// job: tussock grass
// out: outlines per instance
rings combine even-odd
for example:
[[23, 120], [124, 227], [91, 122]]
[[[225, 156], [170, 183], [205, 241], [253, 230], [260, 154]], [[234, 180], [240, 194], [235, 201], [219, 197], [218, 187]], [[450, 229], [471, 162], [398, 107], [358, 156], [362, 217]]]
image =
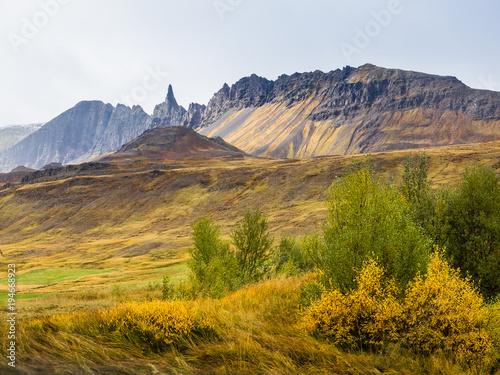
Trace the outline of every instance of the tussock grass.
[[[312, 276], [298, 278], [278, 279], [248, 286], [220, 300], [200, 299], [192, 301], [157, 301], [141, 303], [128, 303], [92, 312], [80, 312], [23, 323], [19, 328], [20, 332], [19, 362], [24, 373], [35, 373], [36, 368], [44, 368], [47, 373], [81, 374], [102, 373], [145, 374], [154, 373], [153, 368], [161, 373], [204, 374], [440, 374], [448, 375], [500, 373], [496, 368], [464, 368], [444, 353], [436, 353], [430, 356], [416, 355], [396, 345], [389, 345], [377, 351], [342, 351], [325, 341], [319, 340], [308, 334], [301, 323], [302, 315], [300, 311], [301, 288]], [[500, 320], [499, 309], [496, 305], [491, 311], [491, 325]], [[2, 348], [7, 343], [1, 341]]]

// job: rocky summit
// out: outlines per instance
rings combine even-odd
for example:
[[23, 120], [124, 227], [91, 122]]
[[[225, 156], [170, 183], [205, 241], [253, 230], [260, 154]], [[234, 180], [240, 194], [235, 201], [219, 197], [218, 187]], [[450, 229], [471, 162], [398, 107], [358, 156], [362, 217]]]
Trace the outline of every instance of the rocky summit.
[[231, 86], [226, 85], [211, 99], [196, 125], [191, 124], [206, 136], [220, 136], [230, 143], [251, 154], [263, 156], [296, 158], [373, 152], [491, 141], [500, 139], [500, 92], [471, 89], [454, 77], [445, 77], [395, 69], [386, 69], [367, 64], [358, 68], [347, 67], [326, 73], [319, 71], [307, 73], [280, 76], [275, 82], [253, 75], [242, 79]]

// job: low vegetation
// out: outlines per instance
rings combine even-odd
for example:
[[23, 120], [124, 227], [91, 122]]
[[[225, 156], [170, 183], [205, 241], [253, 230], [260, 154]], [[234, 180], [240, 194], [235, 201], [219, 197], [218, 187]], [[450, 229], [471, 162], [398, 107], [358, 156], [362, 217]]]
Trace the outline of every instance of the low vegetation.
[[[22, 340], [20, 355], [23, 371], [34, 373], [41, 367], [62, 373], [89, 373], [107, 370], [127, 374], [155, 373], [274, 374], [322, 374], [326, 373], [367, 374], [500, 374], [500, 277], [500, 180], [492, 168], [482, 165], [470, 166], [456, 186], [432, 190], [428, 178], [429, 159], [425, 154], [409, 155], [400, 182], [374, 174], [370, 160], [352, 162], [343, 177], [336, 178], [326, 193], [327, 215], [317, 233], [294, 237], [283, 234], [279, 240], [274, 240], [267, 215], [259, 210], [248, 210], [235, 219], [226, 235], [214, 216], [202, 216], [191, 224], [192, 245], [188, 262], [189, 277], [173, 282], [168, 274], [151, 287], [151, 295], [141, 301], [126, 301], [119, 288], [111, 290], [114, 306], [98, 306], [93, 310], [36, 319], [25, 322], [19, 327]], [[5, 349], [7, 344], [2, 337], [0, 343]]]

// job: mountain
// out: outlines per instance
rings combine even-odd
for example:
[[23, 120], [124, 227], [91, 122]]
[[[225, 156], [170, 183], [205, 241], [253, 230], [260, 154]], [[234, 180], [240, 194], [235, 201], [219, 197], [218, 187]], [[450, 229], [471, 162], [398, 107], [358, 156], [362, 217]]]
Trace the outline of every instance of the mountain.
[[14, 145], [34, 132], [41, 128], [42, 124], [30, 124], [28, 125], [13, 125], [0, 128], [0, 150], [8, 148]]
[[81, 162], [108, 153], [117, 149], [151, 127], [151, 117], [138, 106], [131, 108], [122, 105], [114, 106], [98, 101], [83, 101], [46, 124], [37, 131], [31, 134], [18, 143], [0, 152], [0, 171], [8, 171], [20, 165], [38, 169], [52, 162], [67, 164]]
[[156, 127], [148, 131], [122, 147], [117, 152], [99, 159], [104, 162], [133, 160], [140, 161], [193, 158], [238, 157], [249, 156], [242, 151], [230, 145], [220, 138], [210, 138], [200, 135], [191, 128], [178, 126], [171, 126], [167, 127]]
[[319, 71], [281, 76], [274, 81], [255, 75], [243, 78], [231, 86], [225, 84], [206, 105], [191, 103], [187, 110], [177, 103], [171, 84], [164, 102], [156, 106], [151, 117], [140, 107], [114, 106], [97, 101], [81, 102], [5, 150], [0, 150], [0, 171], [7, 172], [20, 165], [37, 169], [52, 162], [66, 164], [87, 161], [116, 150], [148, 129], [157, 127], [180, 126], [191, 128], [208, 137], [219, 137], [247, 153], [257, 156], [300, 158], [409, 149], [500, 140], [500, 92], [471, 89], [454, 77], [446, 77], [396, 69], [387, 69], [368, 64], [357, 68], [348, 67], [326, 73]]
[[[386, 69], [367, 64], [358, 68], [347, 67], [326, 73], [319, 71], [280, 76], [275, 82], [253, 75], [242, 79], [230, 87], [226, 84], [214, 96], [205, 108], [199, 109], [198, 121], [191, 121], [190, 126], [195, 128], [203, 135], [220, 137], [248, 153], [263, 156], [297, 158], [372, 152], [490, 141], [500, 139], [500, 93], [471, 89], [454, 77], [445, 77], [395, 69]], [[187, 114], [181, 122], [185, 126]]]

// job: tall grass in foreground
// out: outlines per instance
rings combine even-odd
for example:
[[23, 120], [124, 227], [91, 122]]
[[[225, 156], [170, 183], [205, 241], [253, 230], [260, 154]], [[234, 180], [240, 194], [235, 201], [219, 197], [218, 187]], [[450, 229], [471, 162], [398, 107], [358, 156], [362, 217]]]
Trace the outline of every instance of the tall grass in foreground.
[[[363, 351], [357, 348], [341, 349], [327, 340], [315, 338], [304, 329], [300, 305], [303, 287], [313, 276], [309, 275], [300, 278], [278, 279], [248, 286], [220, 300], [200, 299], [192, 301], [157, 301], [141, 303], [129, 303], [92, 313], [84, 312], [21, 323], [19, 327], [19, 363], [24, 374], [39, 373], [72, 374], [106, 373], [120, 374], [149, 374], [155, 371], [178, 374], [373, 374], [481, 374], [500, 373], [493, 363], [499, 346], [493, 346], [490, 365], [467, 366], [451, 358], [446, 351], [438, 350], [426, 355], [416, 353], [395, 342], [381, 347]], [[491, 334], [493, 345], [498, 345], [498, 334], [495, 342], [493, 330], [500, 326], [499, 306], [488, 308], [485, 325]], [[5, 347], [3, 331], [1, 345]]]

